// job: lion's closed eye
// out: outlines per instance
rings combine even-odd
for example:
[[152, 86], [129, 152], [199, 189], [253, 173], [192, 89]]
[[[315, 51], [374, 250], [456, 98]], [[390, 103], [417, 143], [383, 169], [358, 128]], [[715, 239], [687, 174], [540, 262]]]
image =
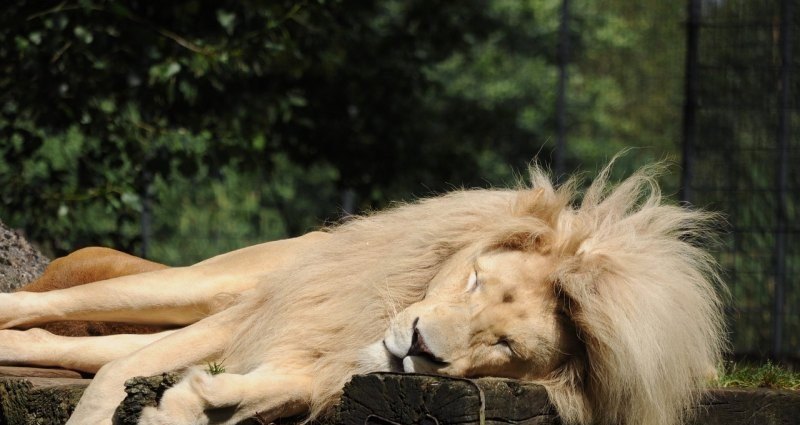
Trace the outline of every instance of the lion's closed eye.
[[499, 338], [494, 344], [494, 348], [495, 347], [505, 352], [508, 356], [519, 357], [515, 351], [513, 342], [509, 338], [504, 336]]
[[480, 283], [478, 277], [478, 273], [476, 269], [474, 269], [469, 276], [467, 282], [466, 291], [468, 292], [472, 292], [476, 290], [479, 286]]

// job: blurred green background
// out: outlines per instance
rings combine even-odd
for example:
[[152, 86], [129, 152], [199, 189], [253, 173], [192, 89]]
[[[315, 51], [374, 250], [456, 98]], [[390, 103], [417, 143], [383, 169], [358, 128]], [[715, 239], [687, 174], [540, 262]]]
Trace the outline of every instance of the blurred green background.
[[[54, 256], [88, 245], [109, 245], [171, 264], [185, 264], [258, 241], [297, 235], [339, 219], [344, 213], [382, 208], [390, 202], [438, 193], [452, 188], [512, 184], [534, 157], [549, 163], [556, 135], [555, 109], [561, 0], [509, 1], [177, 1], [165, 3], [81, 0], [61, 2], [11, 2], [4, 8], [0, 34], [0, 133], [0, 218], [20, 229]], [[570, 57], [568, 97], [569, 147], [565, 171], [596, 169], [625, 146], [643, 146], [625, 157], [621, 173], [654, 158], [679, 159], [683, 61], [683, 7], [656, 0], [632, 6], [627, 0], [574, 2], [569, 31]]]
[[[570, 0], [568, 17], [563, 12], [564, 0], [390, 0], [228, 1], [182, 0], [164, 2], [84, 0], [38, 1], [8, 0], [0, 11], [0, 217], [54, 257], [88, 245], [110, 246], [172, 265], [183, 265], [253, 243], [301, 234], [344, 217], [459, 187], [514, 185], [532, 159], [555, 166], [560, 175], [580, 171], [592, 174], [623, 148], [636, 147], [621, 159], [615, 171], [617, 178], [648, 162], [667, 158], [676, 165], [663, 183], [668, 195], [725, 213], [729, 220], [719, 257], [732, 290], [731, 314], [736, 352], [800, 357], [800, 244], [798, 240], [800, 93], [795, 75], [800, 69], [800, 18], [788, 8], [794, 0]], [[557, 108], [561, 71], [566, 71], [565, 102]], [[565, 150], [560, 157], [555, 148], [563, 136]]]

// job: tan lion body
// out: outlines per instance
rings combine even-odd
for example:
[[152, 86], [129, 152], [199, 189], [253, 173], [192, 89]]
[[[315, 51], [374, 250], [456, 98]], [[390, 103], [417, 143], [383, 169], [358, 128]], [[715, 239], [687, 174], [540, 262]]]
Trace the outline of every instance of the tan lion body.
[[[103, 258], [128, 260], [127, 266], [101, 276], [109, 279], [41, 293], [0, 294], [0, 334], [0, 364], [32, 364], [60, 366], [98, 373], [68, 423], [109, 425], [127, 378], [189, 368], [182, 382], [165, 393], [158, 407], [144, 409], [140, 424], [233, 424], [256, 414], [266, 421], [307, 411], [313, 416], [325, 413], [352, 374], [391, 370], [471, 377], [504, 376], [543, 383], [565, 423], [676, 424], [696, 398], [711, 365], [717, 364], [724, 341], [714, 262], [707, 253], [686, 241], [705, 236], [709, 215], [663, 204], [648, 170], [610, 190], [603, 172], [576, 207], [570, 206], [576, 196], [570, 183], [556, 190], [542, 171], [532, 170], [533, 189], [460, 191], [350, 221], [326, 232], [244, 248], [188, 267], [170, 268], [104, 251]], [[64, 320], [108, 321], [183, 328], [152, 334], [65, 338], [40, 329], [17, 330]], [[71, 268], [68, 256], [47, 279], [93, 270], [91, 264]], [[226, 372], [212, 376], [196, 366], [212, 361], [224, 364]]]

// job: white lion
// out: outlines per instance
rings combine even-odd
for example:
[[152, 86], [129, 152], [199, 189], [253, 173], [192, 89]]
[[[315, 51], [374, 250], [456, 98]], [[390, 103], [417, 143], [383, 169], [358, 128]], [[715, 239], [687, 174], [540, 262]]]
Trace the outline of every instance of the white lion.
[[[650, 166], [612, 188], [604, 169], [577, 205], [574, 180], [555, 188], [544, 171], [532, 167], [532, 188], [458, 191], [352, 220], [327, 231], [242, 249], [187, 267], [161, 269], [48, 292], [0, 294], [0, 339], [0, 364], [56, 365], [96, 373], [68, 424], [110, 424], [114, 410], [124, 396], [123, 384], [129, 377], [189, 368], [181, 383], [166, 391], [159, 405], [143, 411], [140, 424], [233, 424], [257, 414], [267, 420], [308, 412], [314, 418], [329, 410], [352, 375], [377, 371], [423, 372], [462, 377], [502, 376], [542, 383], [566, 424], [679, 424], [722, 355], [724, 329], [714, 259], [697, 244], [708, 236], [713, 215], [663, 203]], [[56, 320], [96, 320], [186, 326], [155, 334], [70, 338], [37, 329], [17, 330]], [[213, 376], [202, 369], [206, 362], [222, 363], [227, 371]]]

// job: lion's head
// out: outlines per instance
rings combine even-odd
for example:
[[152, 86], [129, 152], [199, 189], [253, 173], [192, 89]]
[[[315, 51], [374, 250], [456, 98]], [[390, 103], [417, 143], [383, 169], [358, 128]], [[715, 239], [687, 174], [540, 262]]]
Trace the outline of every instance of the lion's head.
[[577, 337], [556, 296], [550, 277], [554, 270], [554, 262], [550, 255], [499, 248], [463, 258], [457, 257], [434, 278], [424, 299], [400, 312], [391, 323], [384, 340], [387, 349], [401, 361], [405, 372], [418, 372], [467, 377], [494, 376], [533, 380], [546, 379], [557, 368], [581, 348]]
[[503, 223], [497, 223], [494, 234], [459, 251], [445, 262], [430, 282], [424, 298], [399, 312], [391, 322], [382, 342], [401, 370], [465, 377], [501, 376], [542, 382], [565, 423], [675, 424], [682, 419], [719, 360], [725, 338], [714, 261], [696, 242], [706, 236], [710, 214], [662, 203], [650, 169], [640, 172], [613, 189], [607, 186], [605, 171], [594, 183], [579, 206], [570, 206], [575, 192], [570, 184], [556, 190], [541, 172], [534, 170], [534, 189], [519, 190]]

